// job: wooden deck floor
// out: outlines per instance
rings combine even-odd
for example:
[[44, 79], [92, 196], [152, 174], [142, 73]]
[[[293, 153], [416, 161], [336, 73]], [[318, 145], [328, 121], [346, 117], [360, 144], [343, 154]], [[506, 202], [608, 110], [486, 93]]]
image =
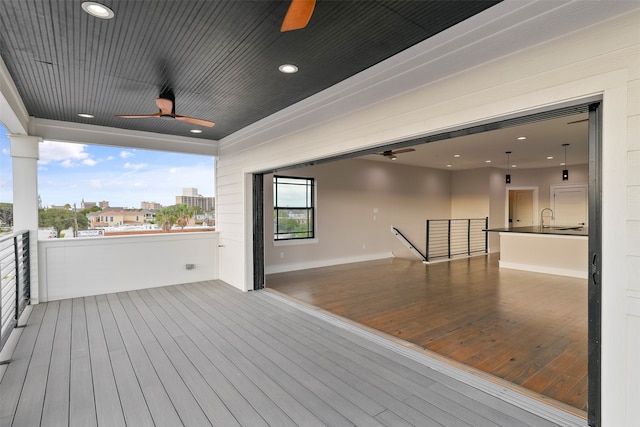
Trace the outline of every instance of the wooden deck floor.
[[587, 409], [587, 280], [498, 268], [496, 254], [427, 265], [418, 261], [399, 259], [384, 260], [269, 275], [266, 286], [298, 300], [311, 304], [409, 342], [556, 400], [582, 411]]
[[136, 426], [325, 426], [361, 425], [366, 426], [524, 426], [585, 425], [584, 420], [570, 418], [566, 423], [552, 422], [439, 372], [378, 342], [279, 299], [268, 292], [242, 293], [221, 282], [203, 282], [191, 284], [59, 301], [34, 306], [0, 384], [0, 426]]

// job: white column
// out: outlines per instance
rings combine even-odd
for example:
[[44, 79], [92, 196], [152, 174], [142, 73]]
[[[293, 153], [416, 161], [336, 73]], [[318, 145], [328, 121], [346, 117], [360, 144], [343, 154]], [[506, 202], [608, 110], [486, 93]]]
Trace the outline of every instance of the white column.
[[38, 207], [37, 164], [39, 156], [39, 143], [42, 138], [22, 135], [9, 135], [10, 145], [10, 153], [12, 158], [13, 178], [13, 209], [14, 231], [30, 230], [30, 256], [31, 302], [36, 305], [39, 301], [37, 241], [38, 237]]

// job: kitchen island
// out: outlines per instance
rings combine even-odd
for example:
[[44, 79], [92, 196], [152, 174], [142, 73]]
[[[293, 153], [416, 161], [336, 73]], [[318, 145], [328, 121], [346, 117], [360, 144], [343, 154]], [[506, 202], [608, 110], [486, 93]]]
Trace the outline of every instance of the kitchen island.
[[513, 269], [581, 278], [587, 278], [588, 260], [588, 230], [584, 227], [550, 227], [531, 226], [527, 227], [517, 227], [488, 229], [487, 232], [497, 232], [500, 236], [500, 268]]

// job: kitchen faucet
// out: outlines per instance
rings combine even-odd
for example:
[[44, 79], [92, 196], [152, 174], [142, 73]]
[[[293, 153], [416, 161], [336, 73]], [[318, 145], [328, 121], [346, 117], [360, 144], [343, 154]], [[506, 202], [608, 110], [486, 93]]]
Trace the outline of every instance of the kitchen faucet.
[[[544, 212], [548, 209], [551, 213], [550, 219], [553, 220], [555, 219], [553, 210], [550, 208], [543, 208], [541, 212], [541, 220], [540, 225], [541, 223], [541, 228], [545, 228], [544, 221]], [[549, 227], [551, 226], [546, 226]]]

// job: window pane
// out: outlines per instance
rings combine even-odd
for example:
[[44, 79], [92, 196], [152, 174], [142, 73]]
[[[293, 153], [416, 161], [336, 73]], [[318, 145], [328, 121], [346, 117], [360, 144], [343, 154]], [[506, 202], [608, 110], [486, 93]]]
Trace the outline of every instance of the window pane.
[[293, 239], [314, 238], [313, 200], [313, 188], [314, 180], [311, 178], [291, 178], [274, 176], [274, 239]]

